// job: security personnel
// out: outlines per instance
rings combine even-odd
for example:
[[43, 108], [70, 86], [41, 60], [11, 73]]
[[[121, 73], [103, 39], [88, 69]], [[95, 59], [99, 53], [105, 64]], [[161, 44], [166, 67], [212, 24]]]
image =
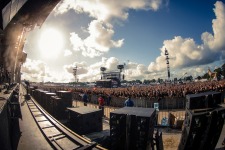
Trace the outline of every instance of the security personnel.
[[82, 96], [82, 101], [84, 102], [84, 106], [87, 106], [88, 98], [87, 93], [85, 91], [84, 94]]
[[127, 107], [133, 107], [134, 106], [134, 102], [131, 100], [131, 96], [129, 96], [127, 100], [124, 102], [124, 106]]

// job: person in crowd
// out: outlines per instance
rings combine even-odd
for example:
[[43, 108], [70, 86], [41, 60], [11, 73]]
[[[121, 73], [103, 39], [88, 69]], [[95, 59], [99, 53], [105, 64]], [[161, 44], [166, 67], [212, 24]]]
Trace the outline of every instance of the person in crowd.
[[134, 105], [134, 103], [132, 99], [131, 101], [131, 96], [128, 96], [128, 99], [124, 102], [124, 106], [127, 107], [133, 107]]
[[98, 108], [102, 110], [102, 114], [104, 117], [104, 106], [105, 102], [103, 96], [101, 94], [98, 99], [99, 106], [100, 107]]
[[106, 100], [107, 106], [110, 106], [111, 99], [111, 95], [109, 94], [107, 97], [107, 102]]
[[105, 103], [104, 99], [102, 95], [100, 95], [98, 99], [99, 107], [99, 109], [102, 109], [104, 107], [104, 103]]
[[88, 98], [87, 93], [85, 91], [84, 94], [82, 96], [82, 101], [84, 102], [84, 106], [87, 106]]

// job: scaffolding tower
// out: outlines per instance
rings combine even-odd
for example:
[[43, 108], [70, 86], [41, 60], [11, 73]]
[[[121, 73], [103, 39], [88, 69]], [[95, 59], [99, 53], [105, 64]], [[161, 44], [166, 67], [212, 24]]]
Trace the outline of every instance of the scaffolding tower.
[[170, 72], [169, 59], [169, 54], [167, 49], [165, 47], [165, 53], [166, 59], [167, 71], [168, 77], [168, 81], [170, 81]]

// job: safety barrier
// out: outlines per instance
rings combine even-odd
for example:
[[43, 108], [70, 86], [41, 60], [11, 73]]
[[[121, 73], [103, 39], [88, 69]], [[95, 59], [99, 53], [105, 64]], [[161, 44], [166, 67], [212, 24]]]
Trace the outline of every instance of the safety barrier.
[[[159, 100], [159, 102], [157, 98], [150, 98], [148, 99], [144, 97], [139, 97], [141, 98], [131, 98], [134, 102], [134, 107], [141, 107], [154, 108], [154, 104], [158, 102], [158, 110], [159, 108], [157, 123], [159, 125], [168, 125], [170, 120], [169, 121], [169, 117], [171, 113], [175, 118], [175, 122], [179, 123], [183, 121], [185, 116], [185, 111], [186, 99], [183, 97], [166, 97]], [[126, 99], [121, 97], [111, 97], [110, 105], [108, 106], [104, 106], [104, 114], [108, 119], [110, 116], [110, 112], [115, 110], [116, 109], [124, 106], [124, 103]], [[87, 106], [90, 107], [98, 108], [98, 95], [88, 95], [88, 102], [89, 102]], [[81, 93], [74, 93], [73, 101], [74, 100], [79, 100], [74, 102], [78, 103], [80, 104], [75, 106], [82, 106], [84, 105], [82, 101], [82, 95], [79, 94]]]
[[[158, 101], [157, 98], [150, 98], [148, 99], [144, 97], [139, 97], [141, 98], [132, 98], [132, 99], [134, 102], [134, 106], [137, 107], [153, 108], [154, 107], [154, 103], [158, 103], [159, 105], [159, 109], [162, 110], [166, 110], [181, 109], [185, 109], [185, 98], [175, 97], [168, 97], [162, 98], [162, 99]], [[126, 98], [118, 97], [113, 97], [112, 95], [110, 103], [111, 108], [112, 107], [123, 107], [125, 102]], [[98, 104], [98, 95], [88, 95], [88, 102], [94, 104]], [[74, 93], [73, 95], [73, 99], [76, 100], [80, 100], [80, 101], [82, 100], [81, 96], [82, 97], [80, 93]]]
[[[167, 111], [165, 110], [161, 110], [163, 111], [159, 111], [158, 114], [157, 124], [159, 125], [163, 125], [162, 122], [162, 120], [166, 118], [168, 119], [169, 115], [169, 113], [173, 114], [177, 120], [184, 120], [185, 112], [185, 110], [171, 110]], [[115, 110], [119, 108], [117, 107], [104, 106], [104, 115], [106, 118], [110, 118], [110, 112], [114, 111]], [[81, 101], [74, 100], [73, 102], [73, 106], [76, 107], [84, 106], [84, 103]], [[87, 103], [87, 107], [94, 108], [98, 108], [98, 105], [97, 104]]]
[[[108, 106], [104, 106], [104, 116], [107, 118], [111, 117], [110, 116], [110, 112], [115, 110], [116, 109], [118, 108]], [[84, 103], [81, 101], [73, 101], [73, 106], [76, 107], [84, 106]], [[98, 109], [99, 108], [97, 104], [87, 103], [87, 107], [94, 108]]]

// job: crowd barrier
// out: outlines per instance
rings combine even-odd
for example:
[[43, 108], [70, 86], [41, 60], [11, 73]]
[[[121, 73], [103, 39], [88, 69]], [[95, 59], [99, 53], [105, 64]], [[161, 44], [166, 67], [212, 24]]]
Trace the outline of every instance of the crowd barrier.
[[[166, 111], [168, 110], [163, 110], [156, 113], [158, 114], [157, 117], [157, 124], [160, 125], [164, 125], [163, 119], [168, 119], [170, 113], [174, 115], [174, 117], [178, 120], [184, 120], [185, 114], [185, 110], [172, 110]], [[110, 112], [114, 111], [114, 110], [118, 109], [118, 107], [104, 106], [104, 115], [106, 118], [110, 118]], [[84, 106], [84, 103], [82, 101], [74, 100], [73, 102], [73, 106], [75, 107], [79, 107]], [[97, 104], [87, 103], [87, 107], [94, 108], [98, 109], [98, 105]]]
[[[106, 118], [110, 118], [110, 112], [114, 111], [115, 110], [119, 108], [117, 108], [108, 106], [104, 106], [104, 115]], [[79, 107], [84, 106], [84, 103], [82, 101], [78, 101], [76, 100], [74, 101], [73, 102], [73, 106], [75, 107]], [[87, 107], [99, 109], [99, 106], [97, 104], [87, 103]]]
[[[162, 110], [166, 110], [181, 109], [185, 109], [185, 98], [174, 97], [172, 98], [169, 97], [163, 98], [162, 99], [158, 101], [157, 98], [153, 98], [149, 99], [141, 97], [142, 98], [132, 98], [132, 99], [134, 102], [134, 106], [137, 107], [154, 108], [154, 103], [158, 103], [159, 105], [159, 109]], [[110, 105], [108, 106], [115, 107], [123, 107], [125, 102], [126, 98], [118, 97], [111, 97]], [[98, 104], [98, 95], [88, 95], [88, 102], [94, 104]], [[74, 93], [73, 95], [73, 99], [76, 100], [82, 100], [82, 97], [80, 93]]]
[[[154, 103], [158, 103], [158, 109], [157, 124], [161, 126], [165, 125], [169, 125], [168, 124], [169, 115], [172, 114], [176, 119], [176, 121], [183, 121], [185, 117], [185, 111], [186, 99], [181, 97], [170, 97], [162, 98], [162, 99], [158, 101], [155, 97], [155, 99], [148, 99], [144, 98], [140, 97], [142, 98], [131, 98], [134, 102], [134, 107], [139, 107], [154, 108]], [[124, 103], [126, 99], [127, 98], [117, 97], [111, 97], [110, 105], [109, 106], [105, 105], [104, 108], [104, 113], [105, 117], [110, 118], [110, 112], [122, 107], [124, 107]], [[98, 95], [88, 95], [88, 102], [87, 107], [98, 108]], [[84, 106], [84, 104], [82, 101], [82, 95], [79, 93], [75, 93], [73, 94], [74, 106]], [[164, 123], [167, 122], [166, 124]]]

